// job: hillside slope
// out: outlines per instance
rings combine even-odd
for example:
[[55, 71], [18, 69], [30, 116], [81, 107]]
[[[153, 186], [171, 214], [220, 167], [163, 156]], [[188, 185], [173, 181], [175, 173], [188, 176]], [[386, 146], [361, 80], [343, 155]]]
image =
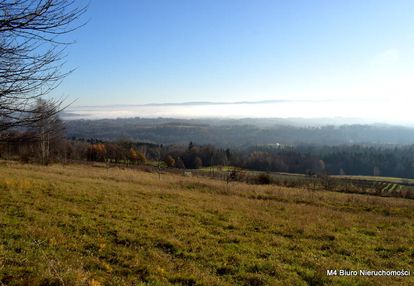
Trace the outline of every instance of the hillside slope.
[[400, 126], [384, 125], [346, 125], [334, 126], [330, 125], [314, 126], [310, 123], [303, 125], [288, 124], [288, 122], [283, 123], [276, 119], [240, 119], [236, 120], [200, 119], [172, 119], [120, 118], [118, 119], [84, 120], [65, 120], [66, 130], [66, 137], [71, 138], [92, 138], [107, 141], [115, 141], [121, 139], [131, 141], [186, 145], [191, 141], [201, 145], [210, 144], [224, 148], [245, 147], [278, 143], [291, 145], [304, 144], [319, 145], [388, 144], [395, 145], [414, 144], [414, 129]]
[[407, 285], [414, 283], [414, 277], [326, 277], [326, 269], [411, 270], [414, 260], [414, 201], [409, 200], [337, 193], [314, 192], [270, 186], [258, 186], [217, 181], [209, 179], [163, 174], [159, 180], [158, 175], [131, 170], [109, 169], [86, 166], [65, 166], [55, 165], [46, 167], [0, 162], [0, 284], [12, 285], [254, 285]]

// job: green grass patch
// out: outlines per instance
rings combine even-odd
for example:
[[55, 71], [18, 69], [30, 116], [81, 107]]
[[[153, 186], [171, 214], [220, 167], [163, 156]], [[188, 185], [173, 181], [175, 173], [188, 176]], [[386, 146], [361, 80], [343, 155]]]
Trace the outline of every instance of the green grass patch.
[[[413, 271], [414, 201], [401, 199], [280, 187], [273, 185], [252, 185], [236, 182], [230, 183], [214, 179], [165, 174], [160, 175], [128, 169], [52, 165], [48, 167], [16, 164], [0, 164], [0, 285], [240, 285], [407, 285], [414, 283], [414, 276], [401, 278], [391, 277], [364, 278], [326, 277], [326, 269], [407, 269]], [[387, 191], [396, 190], [392, 183]]]

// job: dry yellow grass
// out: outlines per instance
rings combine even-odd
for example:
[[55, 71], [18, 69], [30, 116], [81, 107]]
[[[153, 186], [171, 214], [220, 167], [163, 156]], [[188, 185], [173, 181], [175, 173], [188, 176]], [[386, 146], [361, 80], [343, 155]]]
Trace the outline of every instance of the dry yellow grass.
[[414, 201], [339, 193], [317, 192], [273, 186], [257, 186], [238, 183], [227, 184], [221, 181], [168, 174], [163, 174], [160, 181], [158, 175], [131, 170], [109, 169], [76, 165], [63, 166], [57, 165], [46, 167], [4, 162], [0, 163], [0, 282], [5, 285], [276, 285], [407, 285], [414, 284], [414, 277], [327, 277], [326, 269], [412, 270], [414, 258]]

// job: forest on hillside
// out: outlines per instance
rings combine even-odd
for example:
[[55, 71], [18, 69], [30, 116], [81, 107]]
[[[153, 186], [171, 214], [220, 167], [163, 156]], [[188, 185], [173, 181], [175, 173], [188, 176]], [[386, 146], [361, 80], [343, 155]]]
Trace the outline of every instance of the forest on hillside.
[[330, 146], [305, 144], [297, 145], [269, 144], [240, 147], [223, 148], [212, 144], [201, 144], [191, 141], [185, 144], [158, 144], [125, 140], [119, 140], [107, 141], [94, 138], [65, 138], [62, 133], [45, 134], [45, 129], [35, 129], [28, 132], [20, 132], [10, 133], [8, 139], [0, 143], [0, 158], [47, 164], [55, 162], [67, 163], [73, 161], [105, 162], [109, 164], [136, 165], [155, 164], [166, 168], [187, 169], [196, 169], [213, 166], [228, 166], [259, 171], [297, 173], [311, 175], [360, 175], [414, 178], [414, 145], [365, 145], [359, 144]]
[[222, 148], [236, 148], [270, 144], [297, 145], [303, 144], [320, 145], [352, 145], [356, 144], [371, 145], [395, 145], [414, 144], [414, 128], [388, 125], [364, 125], [360, 124], [350, 125], [327, 125], [319, 126], [314, 124], [307, 126], [304, 121], [299, 125], [285, 120], [257, 119], [193, 119], [189, 120], [161, 118], [157, 119], [133, 118], [86, 120], [66, 120], [66, 137], [77, 139], [81, 138], [86, 139], [92, 138], [106, 141], [125, 140], [137, 142], [144, 142], [158, 144], [175, 144], [184, 145], [192, 141], [203, 145], [210, 144]]

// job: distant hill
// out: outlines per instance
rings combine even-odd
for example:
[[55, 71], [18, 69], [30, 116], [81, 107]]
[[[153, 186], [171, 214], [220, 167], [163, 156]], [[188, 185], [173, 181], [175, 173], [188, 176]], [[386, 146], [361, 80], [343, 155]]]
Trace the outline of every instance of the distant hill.
[[308, 126], [305, 119], [198, 119], [145, 118], [120, 118], [122, 119], [78, 120], [66, 120], [66, 135], [70, 138], [93, 138], [110, 141], [125, 139], [135, 141], [168, 144], [187, 144], [191, 141], [201, 144], [213, 144], [217, 146], [223, 146], [239, 147], [257, 145], [276, 144], [276, 143], [293, 145], [298, 144], [331, 145], [356, 144], [384, 144], [391, 145], [414, 144], [414, 128], [380, 124], [324, 125], [316, 125], [312, 120]]

